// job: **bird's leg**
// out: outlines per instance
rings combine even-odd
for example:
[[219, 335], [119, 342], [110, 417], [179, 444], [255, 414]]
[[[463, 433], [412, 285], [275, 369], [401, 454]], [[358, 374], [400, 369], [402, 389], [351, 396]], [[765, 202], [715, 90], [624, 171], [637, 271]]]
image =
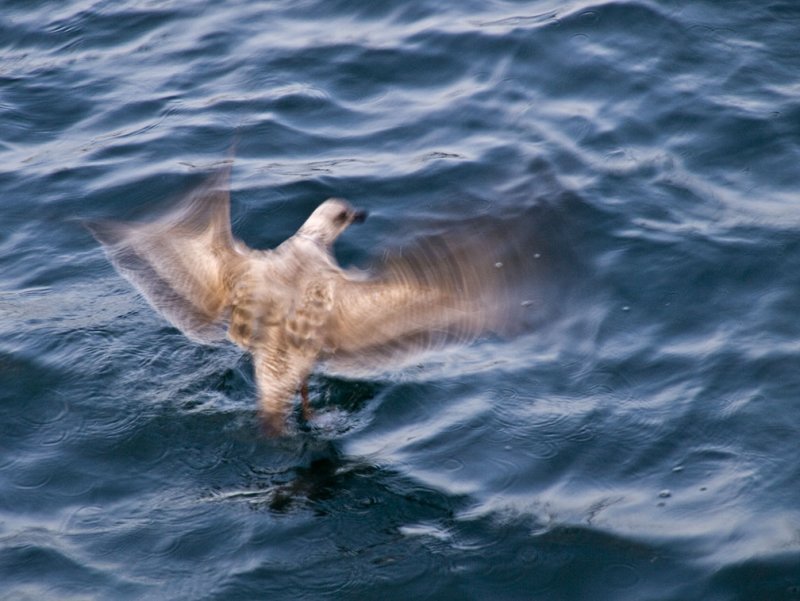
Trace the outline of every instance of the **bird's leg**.
[[313, 416], [313, 411], [310, 406], [308, 395], [308, 388], [307, 381], [304, 381], [300, 389], [300, 391], [302, 402], [302, 413], [304, 421], [309, 421]]

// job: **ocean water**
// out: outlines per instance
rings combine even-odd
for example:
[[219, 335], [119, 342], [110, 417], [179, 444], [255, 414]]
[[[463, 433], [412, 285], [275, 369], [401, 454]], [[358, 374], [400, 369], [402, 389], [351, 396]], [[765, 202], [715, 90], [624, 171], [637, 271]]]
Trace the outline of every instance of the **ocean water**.
[[[250, 599], [615, 600], [799, 600], [800, 594], [800, 6], [794, 0], [650, 1], [295, 0], [289, 1], [2, 0], [0, 15], [0, 600]], [[235, 145], [231, 206], [235, 233], [253, 247], [270, 248], [292, 233], [321, 199], [339, 195], [372, 212], [365, 225], [347, 231], [336, 248], [343, 264], [366, 261], [388, 245], [403, 244], [429, 222], [509, 215], [524, 205], [539, 215], [530, 233], [542, 271], [542, 317], [534, 330], [510, 340], [486, 339], [427, 358], [412, 368], [375, 379], [347, 380], [315, 373], [310, 383], [316, 425], [274, 441], [258, 427], [252, 365], [236, 348], [197, 346], [163, 321], [111, 267], [80, 221], [99, 218], [147, 219], [225, 159]]]

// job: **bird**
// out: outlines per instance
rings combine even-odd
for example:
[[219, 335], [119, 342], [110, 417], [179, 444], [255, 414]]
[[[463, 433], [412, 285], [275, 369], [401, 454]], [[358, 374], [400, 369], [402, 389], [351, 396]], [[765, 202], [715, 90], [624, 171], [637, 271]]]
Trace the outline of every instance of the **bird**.
[[339, 198], [329, 198], [317, 206], [297, 232], [273, 249], [253, 249], [232, 235], [230, 216], [230, 187], [231, 165], [228, 161], [182, 197], [163, 216], [144, 222], [100, 220], [85, 223], [117, 271], [134, 285], [154, 309], [191, 340], [201, 343], [233, 342], [252, 356], [259, 407], [266, 432], [273, 436], [285, 435], [287, 418], [298, 393], [302, 398], [304, 415], [310, 414], [307, 380], [317, 367], [342, 374], [357, 374], [406, 358], [422, 351], [471, 342], [485, 333], [507, 331], [519, 317], [519, 309], [528, 305], [514, 294], [514, 280], [522, 275], [525, 257], [502, 231], [486, 235], [477, 224], [426, 235], [398, 249], [384, 249], [367, 269], [339, 266], [333, 251], [334, 243], [346, 229], [365, 220], [368, 213]]

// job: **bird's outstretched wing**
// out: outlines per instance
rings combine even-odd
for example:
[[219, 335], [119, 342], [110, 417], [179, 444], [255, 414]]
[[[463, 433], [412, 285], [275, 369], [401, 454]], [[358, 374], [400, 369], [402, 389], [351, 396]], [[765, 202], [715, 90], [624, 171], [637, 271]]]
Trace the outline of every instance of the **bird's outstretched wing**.
[[524, 233], [507, 230], [504, 224], [474, 222], [448, 232], [421, 239], [406, 249], [390, 253], [365, 275], [347, 271], [337, 284], [334, 309], [328, 327], [327, 354], [322, 357], [330, 370], [346, 374], [369, 372], [418, 352], [454, 343], [468, 342], [487, 332], [506, 333], [517, 324], [526, 304], [519, 282], [529, 281], [525, 272], [529, 257], [524, 256]]
[[119, 272], [136, 286], [153, 307], [190, 338], [203, 342], [212, 342], [224, 339], [231, 287], [247, 257], [236, 249], [231, 232], [229, 212], [229, 186], [230, 168], [229, 164], [213, 174], [199, 186], [183, 197], [169, 213], [154, 221], [143, 223], [100, 221], [86, 223], [87, 228], [103, 246], [108, 257]]

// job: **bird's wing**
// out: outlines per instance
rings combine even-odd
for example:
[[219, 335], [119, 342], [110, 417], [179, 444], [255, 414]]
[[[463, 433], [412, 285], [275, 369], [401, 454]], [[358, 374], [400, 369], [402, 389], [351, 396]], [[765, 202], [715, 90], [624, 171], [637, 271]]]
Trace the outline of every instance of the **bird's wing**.
[[334, 307], [329, 325], [324, 358], [329, 369], [345, 373], [358, 373], [369, 371], [418, 351], [439, 347], [446, 344], [468, 342], [488, 331], [503, 333], [513, 326], [520, 312], [520, 301], [514, 289], [515, 280], [521, 276], [523, 259], [515, 245], [502, 238], [502, 232], [477, 225], [420, 240], [405, 250], [389, 254], [376, 269], [363, 276], [346, 271], [337, 283]]
[[203, 342], [223, 340], [231, 287], [247, 258], [240, 250], [245, 247], [234, 241], [231, 232], [229, 212], [229, 188], [230, 166], [225, 166], [182, 198], [170, 212], [155, 221], [144, 223], [132, 223], [105, 221], [86, 223], [87, 227], [102, 244], [109, 259], [120, 273], [135, 285], [153, 307], [190, 338]]

